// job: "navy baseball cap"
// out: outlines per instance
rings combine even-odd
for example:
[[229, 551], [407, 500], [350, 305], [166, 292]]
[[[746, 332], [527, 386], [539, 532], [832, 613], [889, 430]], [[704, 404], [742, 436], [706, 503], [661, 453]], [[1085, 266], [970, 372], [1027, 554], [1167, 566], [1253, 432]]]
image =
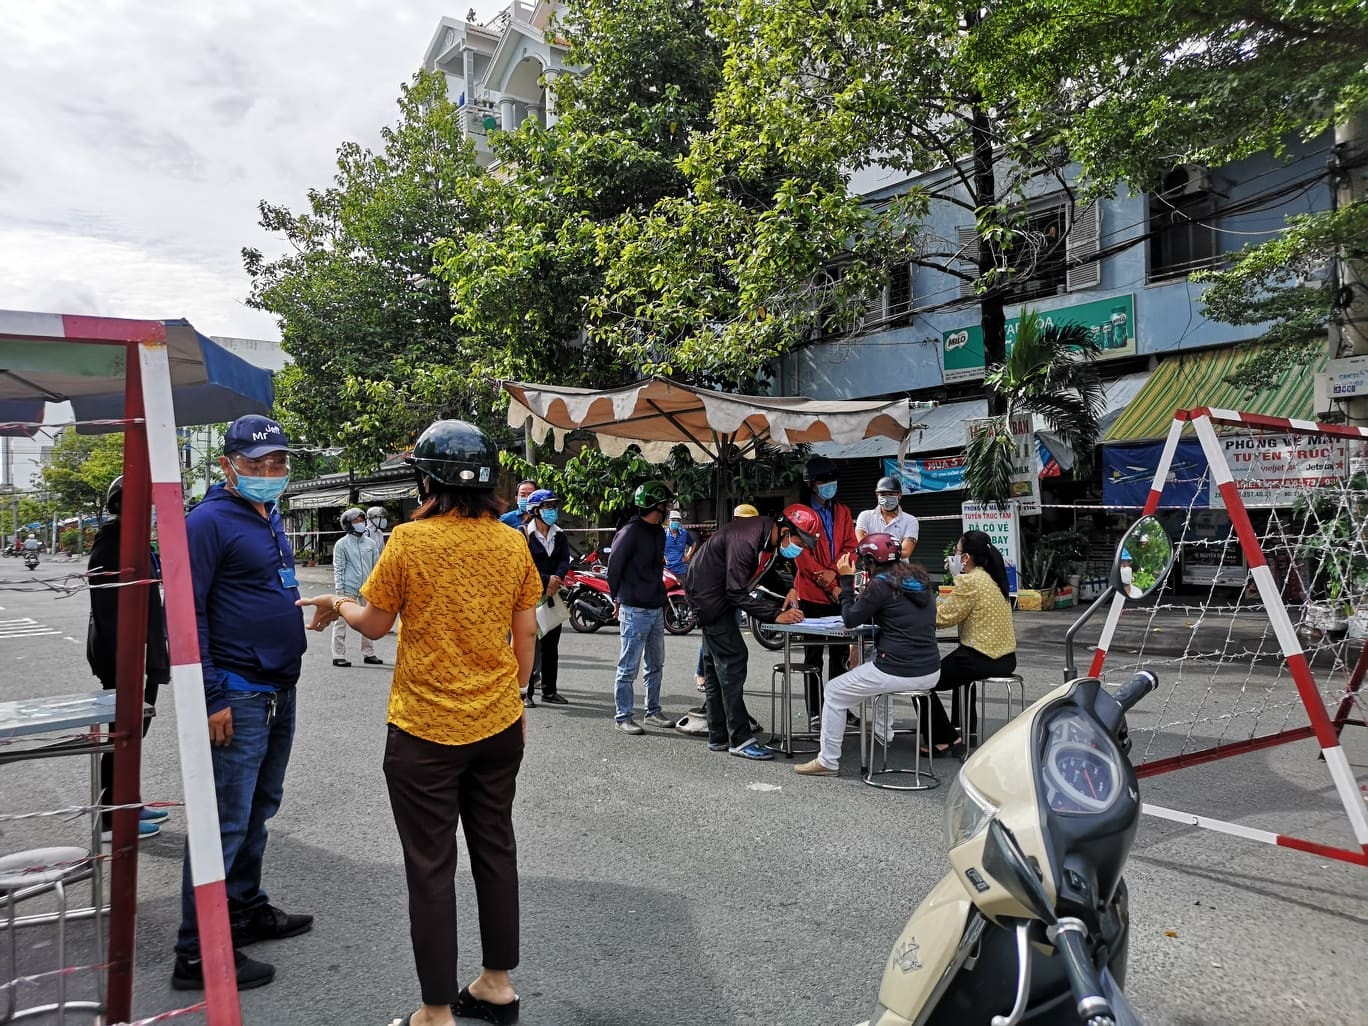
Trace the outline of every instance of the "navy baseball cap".
[[287, 451], [289, 447], [288, 439], [279, 423], [267, 417], [259, 415], [244, 415], [230, 424], [225, 434], [224, 455], [242, 454], [249, 459], [257, 459], [269, 453]]

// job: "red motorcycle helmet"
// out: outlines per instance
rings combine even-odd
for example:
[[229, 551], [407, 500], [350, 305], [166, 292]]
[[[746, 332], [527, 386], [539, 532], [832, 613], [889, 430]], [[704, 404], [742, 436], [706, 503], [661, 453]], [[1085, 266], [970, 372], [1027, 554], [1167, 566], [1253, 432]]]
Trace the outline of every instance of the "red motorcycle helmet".
[[785, 508], [775, 521], [781, 527], [786, 527], [796, 534], [805, 547], [810, 549], [816, 545], [821, 526], [817, 515], [810, 507], [800, 504], [794, 504]]
[[899, 561], [901, 544], [886, 532], [867, 534], [857, 545], [856, 551], [859, 556], [875, 564], [889, 564]]

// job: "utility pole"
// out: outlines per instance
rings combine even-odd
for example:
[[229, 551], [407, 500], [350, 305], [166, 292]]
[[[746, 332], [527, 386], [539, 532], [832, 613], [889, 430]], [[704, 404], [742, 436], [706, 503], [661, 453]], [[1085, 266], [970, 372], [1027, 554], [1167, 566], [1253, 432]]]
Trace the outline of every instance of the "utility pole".
[[[1337, 255], [1336, 291], [1329, 329], [1330, 358], [1368, 355], [1368, 261], [1343, 247]], [[1368, 107], [1353, 113], [1335, 128], [1335, 143], [1331, 164], [1334, 187], [1333, 201], [1336, 211], [1368, 200]], [[1354, 398], [1346, 403], [1349, 422], [1360, 425], [1368, 423], [1368, 398]]]

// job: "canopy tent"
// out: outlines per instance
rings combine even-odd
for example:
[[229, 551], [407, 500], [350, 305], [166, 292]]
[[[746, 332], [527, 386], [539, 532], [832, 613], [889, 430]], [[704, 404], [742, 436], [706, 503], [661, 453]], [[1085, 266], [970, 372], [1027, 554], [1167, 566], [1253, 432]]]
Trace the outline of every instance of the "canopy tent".
[[675, 446], [685, 444], [696, 461], [728, 460], [737, 456], [753, 457], [762, 443], [786, 449], [801, 443], [850, 442], [882, 436], [901, 443], [915, 427], [911, 411], [935, 405], [898, 400], [819, 401], [804, 397], [766, 397], [729, 394], [691, 386], [657, 375], [620, 388], [603, 390], [503, 381], [500, 386], [510, 395], [508, 423], [521, 428], [530, 417], [532, 436], [539, 444], [552, 434], [557, 450], [563, 447], [566, 435], [575, 429], [594, 432], [604, 453], [618, 455], [634, 444], [651, 462], [663, 462]]
[[164, 342], [170, 368], [175, 424], [179, 426], [226, 422], [249, 412], [269, 415], [273, 402], [272, 373], [253, 366], [198, 332], [184, 319], [144, 322], [43, 313], [0, 311], [0, 434], [31, 434], [43, 420], [44, 403], [72, 402], [79, 433], [95, 433], [123, 431], [124, 377], [129, 355], [124, 347], [104, 343], [112, 331], [128, 331], [113, 325], [143, 325], [135, 330], [158, 333]]

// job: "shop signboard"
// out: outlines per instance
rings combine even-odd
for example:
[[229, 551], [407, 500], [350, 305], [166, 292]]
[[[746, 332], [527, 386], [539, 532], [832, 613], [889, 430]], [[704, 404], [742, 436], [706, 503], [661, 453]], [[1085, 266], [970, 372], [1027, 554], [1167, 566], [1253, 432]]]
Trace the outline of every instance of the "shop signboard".
[[[1225, 459], [1244, 504], [1248, 507], [1289, 507], [1308, 491], [1337, 486], [1348, 476], [1351, 441], [1320, 436], [1260, 434], [1222, 436], [1221, 441]], [[1212, 508], [1225, 508], [1219, 489], [1213, 487], [1210, 495]]]
[[[1039, 469], [1030, 414], [1013, 414], [1010, 425], [1014, 441], [1012, 457], [1011, 497], [1023, 516], [1040, 516], [1040, 500]], [[966, 433], [971, 439], [992, 422], [992, 418], [976, 418], [965, 422]]]
[[897, 478], [901, 482], [904, 494], [910, 494], [959, 490], [964, 488], [965, 466], [963, 455], [957, 455], [941, 458], [915, 459], [905, 459], [900, 469], [895, 458], [885, 458], [884, 463], [884, 475]]
[[[1038, 319], [1048, 326], [1075, 323], [1085, 326], [1098, 345], [1102, 359], [1136, 355], [1136, 331], [1134, 296], [1129, 294], [1037, 313]], [[942, 333], [942, 362], [945, 383], [976, 380], [984, 378], [984, 349], [982, 328], [978, 323]], [[1011, 351], [1020, 322], [1020, 317], [1008, 320], [1006, 326], [1006, 350]]]
[[962, 525], [964, 531], [980, 530], [986, 533], [996, 548], [1002, 553], [1007, 569], [1010, 592], [1015, 596], [1017, 589], [1017, 568], [1019, 564], [1018, 527], [1018, 511], [1013, 503], [1001, 508], [992, 504], [966, 502], [962, 504]]

